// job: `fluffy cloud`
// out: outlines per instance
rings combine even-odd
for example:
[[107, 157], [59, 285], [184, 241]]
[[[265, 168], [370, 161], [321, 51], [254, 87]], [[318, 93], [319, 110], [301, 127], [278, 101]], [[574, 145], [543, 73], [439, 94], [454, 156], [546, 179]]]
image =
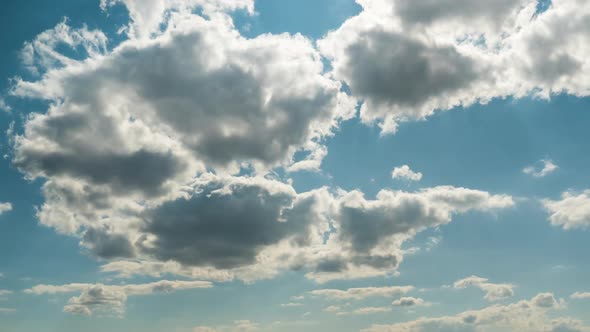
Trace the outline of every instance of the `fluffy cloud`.
[[536, 332], [541, 331], [545, 332], [572, 331], [580, 332], [589, 331], [588, 327], [583, 326], [582, 322], [568, 318], [551, 318], [555, 310], [560, 308], [560, 304], [551, 293], [542, 293], [529, 300], [523, 300], [509, 305], [495, 305], [479, 310], [467, 311], [454, 316], [448, 316], [437, 318], [423, 318], [413, 321], [389, 325], [374, 325], [362, 331], [371, 332], [423, 332], [446, 331], [477, 332], [508, 331]]
[[576, 292], [569, 297], [572, 299], [590, 299], [590, 292]]
[[544, 159], [539, 162], [542, 166], [539, 170], [539, 168], [535, 166], [528, 166], [523, 169], [523, 173], [530, 175], [537, 178], [541, 178], [546, 176], [555, 171], [559, 168], [557, 165], [552, 162], [553, 161], [548, 159]]
[[[300, 35], [263, 35], [250, 39], [241, 36], [223, 10], [252, 9], [250, 1], [197, 0], [188, 2], [123, 0], [131, 15], [129, 39], [110, 50], [104, 47], [106, 37], [99, 31], [69, 28], [66, 21], [26, 45], [22, 59], [40, 75], [37, 81], [16, 80], [11, 92], [16, 97], [45, 99], [50, 105], [46, 113], [31, 113], [24, 122], [24, 132], [13, 137], [13, 164], [30, 179], [44, 178], [43, 193], [45, 201], [36, 214], [42, 224], [78, 238], [84, 251], [106, 261], [102, 270], [126, 277], [139, 274], [153, 276], [170, 274], [193, 278], [222, 281], [237, 279], [248, 281], [273, 277], [284, 270], [300, 270], [317, 282], [394, 274], [404, 256], [403, 244], [423, 230], [449, 223], [454, 215], [474, 211], [489, 212], [513, 206], [512, 198], [476, 190], [446, 186], [426, 188], [416, 192], [382, 190], [375, 199], [366, 199], [362, 192], [325, 188], [300, 193], [271, 174], [277, 168], [294, 171], [319, 167], [327, 151], [322, 141], [331, 135], [341, 120], [352, 117], [357, 103], [343, 92], [341, 83], [325, 73], [322, 58], [312, 42]], [[429, 51], [426, 40], [411, 40], [402, 33], [393, 37], [377, 28], [366, 36], [386, 41], [399, 41], [400, 57], [418, 59], [416, 65], [404, 66], [418, 72], [431, 65], [414, 56], [415, 51], [440, 60], [433, 83], [423, 87], [433, 96], [468, 83], [456, 73], [480, 72], [474, 62], [445, 45]], [[85, 50], [86, 60], [70, 59], [56, 50], [63, 46]], [[403, 105], [421, 104], [418, 94], [427, 92], [398, 94]], [[370, 56], [360, 46], [354, 51], [359, 58]], [[376, 97], [381, 104], [387, 97], [389, 90]], [[203, 15], [193, 14], [195, 6], [205, 10]], [[116, 2], [102, 1], [105, 9]], [[294, 157], [297, 151], [305, 156], [303, 160]]]
[[200, 281], [169, 281], [164, 280], [146, 284], [126, 285], [121, 286], [117, 285], [87, 284], [70, 284], [57, 286], [51, 285], [38, 285], [26, 290], [24, 293], [38, 295], [80, 292], [80, 295], [70, 298], [67, 304], [64, 308], [64, 312], [73, 314], [92, 315], [94, 311], [110, 314], [114, 314], [120, 316], [124, 314], [127, 298], [131, 296], [138, 296], [149, 295], [155, 293], [169, 293], [178, 290], [209, 288], [213, 286], [210, 282]]
[[584, 229], [590, 226], [590, 190], [586, 190], [581, 193], [564, 192], [560, 200], [554, 200], [546, 199], [542, 201], [545, 208], [549, 213], [549, 219], [552, 225], [560, 226], [567, 230], [580, 228]]
[[[121, 257], [130, 252], [136, 253], [135, 259], [109, 263], [102, 267], [105, 272], [115, 272], [124, 277], [146, 274], [157, 278], [168, 273], [189, 277], [223, 281], [237, 278], [246, 281], [273, 277], [283, 269], [306, 270], [308, 278], [321, 282], [337, 279], [350, 279], [394, 273], [404, 256], [403, 243], [425, 229], [442, 225], [451, 221], [452, 215], [469, 211], [491, 211], [513, 206], [511, 197], [462, 188], [436, 187], [413, 193], [387, 190], [380, 192], [375, 200], [367, 200], [359, 191], [331, 193], [326, 188], [298, 194], [290, 185], [274, 180], [206, 174], [196, 179], [185, 196], [141, 213], [139, 228], [126, 231], [126, 242], [118, 233], [105, 232], [106, 240], [101, 236], [85, 237], [83, 244], [97, 255], [101, 252], [108, 252], [110, 257]], [[100, 239], [98, 244], [88, 243], [90, 238]], [[128, 250], [128, 245], [133, 245], [133, 250]]]
[[415, 289], [411, 286], [391, 286], [389, 287], [376, 287], [350, 288], [345, 290], [333, 289], [321, 289], [310, 291], [309, 294], [326, 298], [325, 299], [342, 301], [347, 300], [361, 300], [373, 297], [382, 297], [386, 298], [395, 297], [399, 297]]
[[189, 12], [195, 9], [202, 9], [205, 14], [212, 15], [226, 11], [232, 11], [242, 9], [252, 14], [254, 13], [254, 0], [101, 0], [100, 5], [103, 10], [108, 10], [108, 8], [119, 3], [123, 4], [128, 10], [132, 21], [128, 27], [128, 32], [131, 37], [136, 38], [146, 38], [153, 34], [160, 33], [160, 25], [168, 23], [166, 18], [171, 11], [179, 12]]
[[453, 285], [454, 288], [459, 289], [463, 289], [469, 287], [475, 287], [480, 289], [486, 293], [484, 298], [489, 301], [497, 301], [506, 299], [514, 296], [514, 285], [510, 284], [498, 284], [489, 282], [488, 279], [475, 276], [472, 276], [456, 281]]
[[6, 212], [8, 212], [12, 210], [12, 204], [7, 202], [0, 202], [0, 215], [1, 215]]
[[[460, 0], [428, 1], [382, 0], [357, 0], [363, 7], [362, 13], [348, 20], [340, 27], [318, 42], [320, 49], [333, 63], [335, 77], [347, 83], [354, 96], [362, 100], [361, 119], [367, 123], [378, 123], [385, 133], [395, 132], [398, 122], [425, 118], [436, 111], [486, 102], [493, 98], [511, 96], [518, 98], [532, 94], [545, 97], [558, 93], [568, 93], [580, 96], [589, 94], [588, 85], [590, 77], [585, 70], [590, 66], [588, 40], [587, 16], [590, 12], [590, 7], [586, 2], [575, 0], [555, 0], [546, 11], [538, 13], [536, 0], [509, 1], [505, 0], [479, 2]], [[548, 54], [538, 49], [550, 50]]]
[[401, 298], [393, 301], [392, 304], [393, 306], [404, 307], [427, 306], [431, 305], [423, 299], [422, 298], [408, 297], [403, 297]]
[[395, 179], [404, 179], [410, 181], [420, 181], [422, 178], [422, 173], [412, 171], [410, 167], [408, 165], [404, 165], [400, 167], [395, 167], [392, 172], [392, 178]]

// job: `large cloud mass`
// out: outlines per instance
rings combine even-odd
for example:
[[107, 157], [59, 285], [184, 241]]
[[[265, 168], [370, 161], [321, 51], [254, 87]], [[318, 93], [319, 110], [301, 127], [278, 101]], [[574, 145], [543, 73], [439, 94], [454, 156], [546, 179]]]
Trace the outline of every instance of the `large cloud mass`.
[[588, 74], [590, 48], [586, 47], [590, 38], [588, 23], [590, 8], [588, 2], [573, 0], [555, 0], [545, 12], [537, 12], [537, 0], [507, 1], [476, 1], [454, 0], [432, 1], [380, 0], [357, 0], [363, 7], [362, 13], [350, 19], [319, 42], [320, 49], [333, 63], [335, 77], [348, 85], [355, 96], [363, 101], [361, 119], [368, 123], [378, 122], [385, 133], [396, 131], [398, 122], [424, 118], [438, 110], [446, 110], [458, 106], [468, 106], [476, 102], [484, 103], [495, 97], [537, 95], [545, 97], [562, 92], [578, 95], [588, 95], [590, 78]]
[[[247, 281], [272, 277], [284, 269], [299, 270], [318, 282], [384, 275], [395, 272], [404, 257], [403, 244], [421, 231], [449, 223], [455, 215], [473, 211], [487, 212], [513, 206], [512, 197], [445, 185], [411, 192], [382, 189], [375, 198], [366, 198], [362, 192], [327, 187], [300, 193], [272, 172], [277, 169], [292, 171], [319, 167], [327, 152], [323, 142], [343, 120], [354, 116], [356, 101], [345, 93], [339, 81], [324, 72], [323, 60], [312, 41], [300, 35], [266, 34], [250, 39], [241, 36], [223, 10], [252, 9], [251, 1], [122, 1], [129, 10], [131, 20], [126, 40], [111, 49], [103, 32], [70, 28], [65, 21], [26, 45], [21, 56], [38, 81], [16, 80], [11, 92], [15, 97], [44, 99], [50, 105], [45, 113], [31, 113], [25, 120], [23, 132], [13, 138], [13, 163], [30, 179], [43, 178], [44, 204], [37, 210], [40, 223], [80, 239], [80, 245], [93, 256], [106, 261], [102, 269], [125, 277], [137, 274], [156, 276], [167, 274], [221, 281], [237, 278]], [[384, 17], [377, 17], [370, 28], [348, 37], [355, 39], [344, 49], [351, 59], [337, 59], [341, 47], [330, 37], [322, 42], [322, 51], [331, 47], [336, 72], [355, 80], [348, 85], [382, 107], [422, 107], [425, 112], [455, 90], [469, 89], [489, 69], [473, 56], [464, 54], [451, 45], [438, 44], [383, 27]], [[64, 46], [83, 51], [87, 58], [79, 60], [57, 52]], [[93, 295], [88, 291], [72, 302], [74, 308]], [[353, 29], [362, 18], [353, 18], [342, 29]], [[103, 1], [104, 10], [118, 1]], [[373, 61], [377, 54], [385, 56], [380, 63]]]

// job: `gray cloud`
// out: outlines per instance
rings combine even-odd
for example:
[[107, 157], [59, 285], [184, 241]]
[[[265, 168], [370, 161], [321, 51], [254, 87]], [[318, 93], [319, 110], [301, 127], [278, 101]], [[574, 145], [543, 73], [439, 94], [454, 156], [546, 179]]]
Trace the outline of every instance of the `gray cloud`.
[[[165, 261], [171, 259], [189, 265], [209, 265], [223, 269], [236, 267], [254, 263], [257, 255], [263, 247], [273, 245], [290, 236], [294, 241], [305, 245], [309, 224], [315, 221], [307, 212], [313, 202], [307, 201], [295, 201], [295, 192], [286, 186], [274, 188], [264, 187], [262, 183], [236, 181], [225, 183], [215, 181], [196, 187], [193, 196], [189, 199], [182, 199], [164, 204], [150, 214], [148, 223], [143, 227], [146, 235], [138, 244], [143, 252]], [[149, 234], [155, 237], [153, 241], [149, 241]]]
[[342, 70], [341, 74], [350, 84], [353, 94], [363, 97], [373, 104], [378, 105], [409, 107], [421, 106], [430, 98], [466, 87], [478, 77], [478, 71], [474, 62], [456, 51], [453, 47], [429, 47], [420, 41], [411, 39], [404, 35], [380, 30], [370, 30], [359, 35], [354, 44], [347, 46], [347, 61]]

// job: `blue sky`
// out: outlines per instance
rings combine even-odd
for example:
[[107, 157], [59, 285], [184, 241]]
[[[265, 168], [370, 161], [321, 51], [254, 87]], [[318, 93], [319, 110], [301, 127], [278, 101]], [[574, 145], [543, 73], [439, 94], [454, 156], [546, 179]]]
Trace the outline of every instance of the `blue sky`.
[[576, 0], [467, 2], [459, 0], [413, 2], [401, 0], [274, 1], [270, 0], [149, 0], [18, 2], [4, 4], [0, 56], [0, 155], [0, 330], [13, 331], [379, 331], [419, 332], [442, 331], [590, 331], [590, 267], [587, 262], [590, 215], [590, 157], [587, 152], [590, 139], [590, 70], [588, 4]]

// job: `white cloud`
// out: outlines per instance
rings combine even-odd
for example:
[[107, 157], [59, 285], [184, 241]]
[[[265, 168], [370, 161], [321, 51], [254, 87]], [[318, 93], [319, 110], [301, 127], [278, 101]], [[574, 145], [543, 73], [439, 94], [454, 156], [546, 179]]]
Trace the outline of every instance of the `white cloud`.
[[281, 307], [300, 307], [304, 305], [302, 303], [294, 302], [288, 302], [290, 303], [281, 304]]
[[572, 299], [590, 299], [590, 292], [575, 292], [577, 293], [573, 293], [570, 297]]
[[23, 292], [29, 294], [38, 295], [80, 292], [80, 295], [70, 298], [67, 304], [64, 308], [64, 312], [90, 316], [96, 311], [103, 313], [112, 314], [119, 316], [124, 315], [126, 299], [131, 296], [140, 296], [149, 295], [155, 293], [169, 293], [174, 291], [181, 290], [208, 288], [212, 287], [211, 282], [201, 281], [171, 281], [164, 280], [146, 284], [114, 285], [92, 284], [71, 284], [55, 286], [56, 285], [37, 285]]
[[260, 331], [261, 329], [260, 325], [251, 321], [247, 320], [238, 320], [234, 321], [232, 325], [211, 327], [212, 326], [198, 326], [193, 328], [193, 332], [247, 332]]
[[393, 306], [404, 307], [428, 306], [432, 304], [428, 302], [421, 298], [409, 297], [403, 297], [401, 298], [393, 301], [392, 304]]
[[254, 14], [254, 0], [101, 0], [100, 5], [103, 10], [108, 10], [108, 7], [121, 3], [125, 5], [129, 11], [132, 22], [127, 29], [131, 38], [147, 38], [154, 34], [160, 33], [160, 26], [169, 24], [167, 18], [169, 13], [173, 11], [184, 13], [194, 11], [195, 7], [203, 10], [205, 14], [212, 15], [218, 14], [225, 11], [232, 11], [242, 9]]
[[469, 287], [476, 287], [480, 289], [486, 293], [484, 298], [489, 301], [498, 301], [506, 299], [514, 296], [514, 285], [510, 284], [501, 284], [491, 283], [488, 279], [475, 276], [472, 276], [456, 281], [453, 285], [454, 288], [459, 289], [463, 289]]
[[[488, 103], [491, 99], [511, 96], [517, 98], [533, 95], [547, 98], [553, 94], [566, 93], [578, 96], [589, 96], [590, 66], [588, 42], [590, 38], [587, 22], [590, 6], [587, 2], [576, 0], [555, 0], [544, 13], [536, 13], [537, 0], [466, 1], [462, 0], [427, 1], [383, 0], [356, 0], [364, 8], [360, 14], [347, 20], [343, 25], [318, 42], [321, 52], [332, 61], [335, 77], [349, 84], [354, 96], [362, 101], [361, 118], [365, 123], [377, 123], [386, 134], [395, 132], [399, 122], [426, 118], [435, 112], [478, 103]], [[540, 47], [549, 52], [539, 52]]]
[[0, 215], [2, 215], [4, 213], [11, 211], [12, 209], [13, 208], [11, 203], [5, 202], [0, 202]]
[[[70, 28], [65, 21], [37, 38], [23, 49], [23, 61], [38, 72], [38, 81], [16, 80], [10, 94], [24, 99], [37, 98], [50, 102], [48, 111], [27, 116], [23, 133], [13, 135], [13, 162], [28, 179], [42, 178], [45, 201], [36, 214], [42, 224], [79, 239], [84, 251], [106, 261], [102, 270], [124, 277], [135, 275], [161, 276], [165, 274], [219, 281], [238, 279], [248, 282], [273, 277], [288, 269], [304, 271], [307, 277], [319, 282], [394, 274], [404, 257], [403, 243], [422, 231], [450, 223], [454, 215], [472, 211], [491, 212], [515, 205], [511, 197], [477, 190], [447, 186], [427, 188], [414, 192], [382, 190], [375, 199], [365, 199], [363, 192], [325, 188], [299, 193], [288, 183], [283, 183], [268, 174], [278, 168], [294, 171], [319, 167], [327, 151], [323, 142], [343, 120], [354, 116], [356, 101], [341, 91], [342, 84], [324, 72], [323, 60], [312, 41], [298, 34], [266, 34], [250, 39], [242, 37], [224, 11], [240, 8], [252, 10], [252, 1], [197, 0], [185, 2], [152, 0], [145, 2], [122, 0], [131, 14], [129, 39], [110, 50], [104, 47], [106, 37], [99, 31]], [[458, 52], [442, 46], [427, 54], [441, 60], [433, 84], [424, 88], [441, 94], [456, 71], [468, 73], [476, 71]], [[395, 35], [412, 59], [413, 51], [426, 49], [425, 42]], [[57, 45], [86, 49], [88, 59], [71, 59], [58, 51]], [[209, 13], [202, 16], [192, 13], [201, 5]], [[235, 176], [242, 168], [252, 171], [250, 176]], [[455, 86], [462, 86], [466, 81], [458, 76]], [[103, 1], [103, 9], [113, 5], [115, 1]], [[307, 156], [295, 161], [297, 151]]]
[[15, 313], [16, 311], [16, 309], [12, 308], [8, 308], [0, 307], [0, 314], [6, 314]]
[[410, 181], [420, 181], [422, 178], [422, 173], [412, 171], [408, 165], [404, 165], [400, 167], [395, 167], [392, 172], [392, 178], [395, 179], [402, 179]]
[[590, 190], [586, 190], [581, 193], [568, 192], [564, 192], [560, 200], [543, 199], [542, 202], [545, 208], [549, 213], [549, 219], [552, 225], [560, 226], [567, 230], [572, 229], [584, 229], [590, 226]]
[[10, 105], [6, 104], [5, 100], [2, 98], [0, 98], [0, 111], [3, 111], [8, 112], [8, 113], [12, 111], [12, 107], [11, 109]]
[[361, 300], [373, 297], [382, 297], [387, 298], [400, 296], [414, 290], [414, 286], [392, 286], [388, 287], [374, 287], [350, 288], [345, 290], [333, 289], [321, 289], [310, 291], [309, 294], [322, 297], [331, 300], [337, 300], [341, 301], [348, 300]]
[[475, 332], [508, 331], [531, 332], [558, 332], [562, 331], [577, 332], [584, 332], [589, 331], [588, 327], [583, 326], [582, 322], [567, 317], [559, 318], [554, 318], [553, 312], [561, 306], [551, 293], [542, 293], [529, 300], [523, 300], [509, 305], [495, 305], [479, 310], [468, 311], [452, 316], [447, 316], [436, 318], [422, 318], [412, 321], [388, 325], [374, 325], [361, 331], [368, 332], [425, 332], [448, 331]]
[[366, 315], [384, 313], [391, 312], [393, 308], [389, 307], [362, 307], [349, 312], [342, 312], [336, 313], [341, 316], [348, 315]]
[[557, 170], [559, 167], [555, 164], [549, 159], [544, 159], [538, 162], [542, 164], [542, 166], [540, 169], [535, 166], [528, 166], [523, 169], [523, 173], [530, 175], [537, 178], [541, 178], [544, 177]]

